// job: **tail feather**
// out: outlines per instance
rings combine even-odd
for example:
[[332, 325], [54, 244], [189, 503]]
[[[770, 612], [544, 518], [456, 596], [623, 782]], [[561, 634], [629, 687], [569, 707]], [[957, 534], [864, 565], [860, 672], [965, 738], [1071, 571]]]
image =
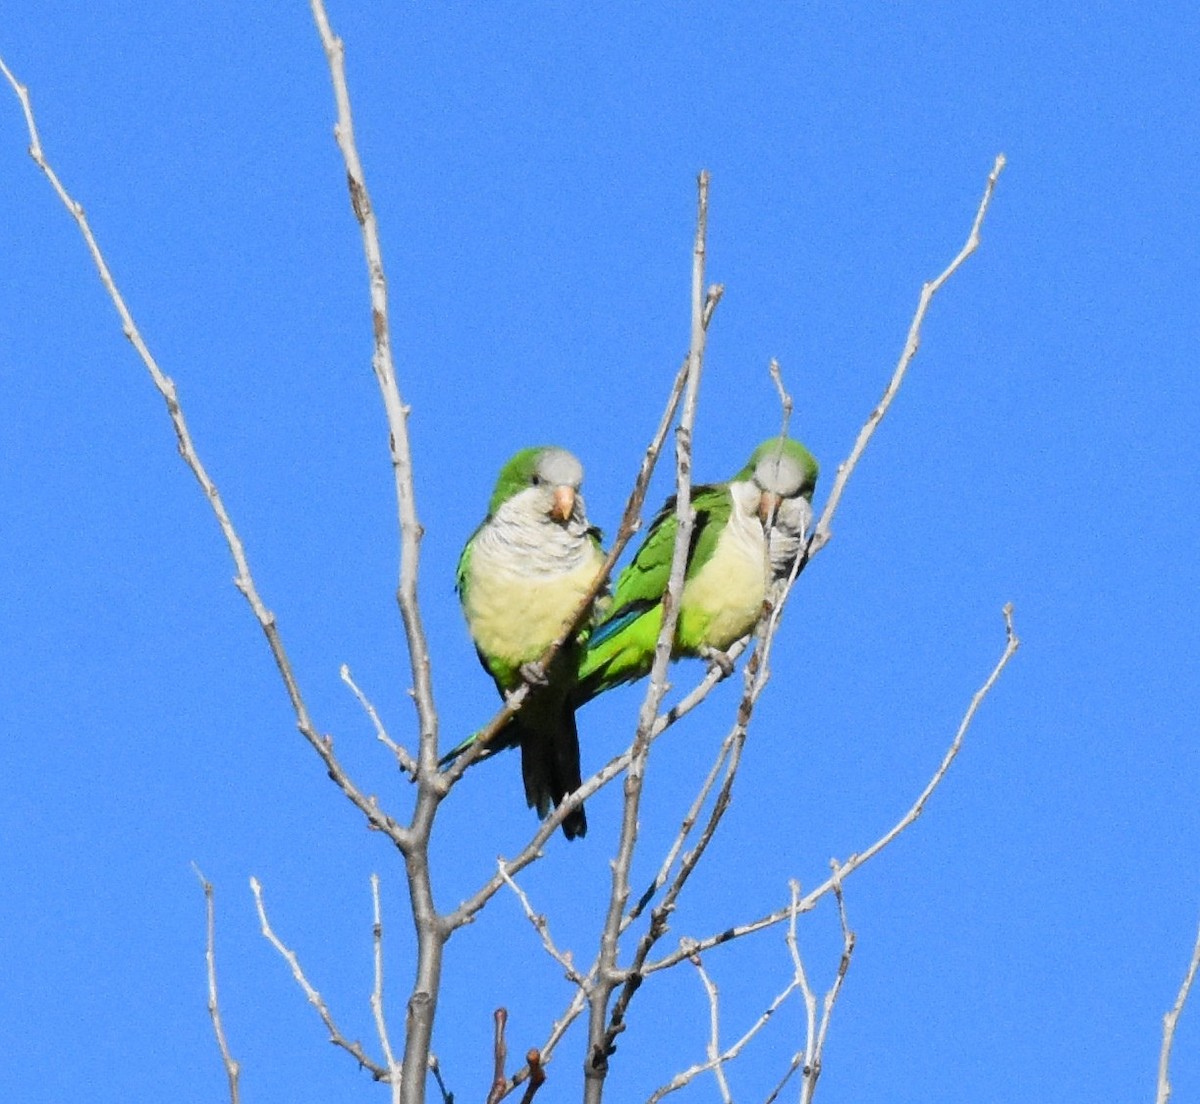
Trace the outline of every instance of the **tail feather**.
[[[560, 804], [566, 795], [578, 789], [581, 783], [579, 743], [573, 710], [564, 704], [560, 723], [550, 731], [540, 731], [521, 725], [522, 774], [527, 802], [543, 820]], [[586, 816], [582, 806], [567, 815], [562, 824], [563, 833], [569, 840], [584, 836], [587, 828]]]
[[658, 633], [661, 626], [661, 604], [650, 602], [634, 602], [597, 628], [589, 638], [576, 681], [570, 692], [570, 703], [577, 708], [602, 693], [620, 684], [638, 680], [650, 672]]

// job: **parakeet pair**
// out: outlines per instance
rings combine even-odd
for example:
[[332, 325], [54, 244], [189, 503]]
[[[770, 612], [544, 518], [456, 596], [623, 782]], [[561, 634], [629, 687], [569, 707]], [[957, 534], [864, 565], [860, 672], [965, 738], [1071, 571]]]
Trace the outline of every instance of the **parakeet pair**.
[[[611, 601], [604, 600], [544, 673], [532, 667], [563, 629], [596, 578], [603, 561], [599, 531], [588, 523], [581, 493], [582, 466], [572, 454], [555, 446], [520, 451], [502, 469], [485, 519], [467, 543], [458, 565], [457, 590], [481, 661], [504, 696], [528, 680], [531, 691], [517, 714], [490, 743], [493, 750], [520, 745], [527, 803], [543, 818], [581, 783], [575, 708], [612, 686], [645, 676], [652, 666], [678, 523], [674, 496], [659, 511], [635, 557], [618, 578]], [[811, 500], [818, 472], [816, 461], [801, 443], [777, 436], [762, 443], [730, 482], [695, 486], [690, 497], [695, 514], [672, 656], [717, 656], [753, 629], [772, 580], [786, 577], [800, 552], [812, 514]], [[587, 832], [582, 807], [565, 818], [562, 827], [569, 840]], [[470, 746], [470, 739], [447, 755], [450, 760]]]

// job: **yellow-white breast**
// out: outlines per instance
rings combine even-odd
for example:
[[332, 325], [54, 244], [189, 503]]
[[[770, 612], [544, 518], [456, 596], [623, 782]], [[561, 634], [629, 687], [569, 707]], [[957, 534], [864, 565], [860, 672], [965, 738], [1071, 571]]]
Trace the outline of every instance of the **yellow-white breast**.
[[582, 496], [578, 496], [576, 511], [565, 524], [551, 518], [533, 489], [522, 492], [503, 504], [473, 538], [463, 604], [472, 637], [483, 655], [513, 668], [537, 659], [561, 632], [597, 576], [604, 559], [586, 526]]
[[763, 528], [757, 516], [759, 492], [752, 484], [734, 482], [729, 488], [733, 502], [729, 520], [720, 535], [711, 556], [689, 579], [683, 590], [679, 634], [682, 639], [723, 651], [751, 630], [760, 616], [768, 582], [767, 549]]

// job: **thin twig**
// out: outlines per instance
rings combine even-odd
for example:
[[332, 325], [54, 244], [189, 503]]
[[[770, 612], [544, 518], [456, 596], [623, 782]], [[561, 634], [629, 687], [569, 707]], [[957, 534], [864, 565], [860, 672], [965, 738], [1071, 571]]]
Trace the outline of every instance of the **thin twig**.
[[768, 367], [768, 373], [775, 386], [780, 399], [782, 418], [780, 434], [781, 439], [787, 438], [790, 421], [794, 407], [792, 396], [785, 387], [779, 362], [776, 358], [771, 358]]
[[649, 681], [631, 748], [630, 764], [625, 776], [623, 816], [605, 923], [601, 932], [597, 980], [589, 998], [588, 1056], [585, 1061], [585, 1104], [600, 1104], [614, 1035], [623, 1025], [608, 1023], [608, 1004], [619, 977], [616, 968], [620, 927], [629, 896], [629, 874], [638, 833], [638, 813], [652, 731], [667, 686], [666, 675], [672, 652], [695, 512], [691, 503], [691, 450], [706, 336], [704, 278], [706, 245], [709, 174], [703, 170], [698, 177], [697, 223], [694, 242], [691, 288], [691, 337], [687, 383], [676, 438], [676, 531], [669, 578], [662, 599], [662, 619]]
[[[708, 829], [709, 839], [728, 802], [729, 789], [736, 774], [745, 729], [736, 723], [721, 745], [715, 761], [683, 819], [678, 833], [651, 884], [623, 919], [621, 931], [625, 931], [636, 919], [663, 885], [697, 819], [723, 765], [731, 754], [735, 757], [726, 772], [726, 781], [715, 807], [715, 819], [710, 818]], [[745, 674], [747, 690], [746, 697], [739, 709], [739, 716], [745, 709], [747, 723], [757, 697], [765, 685], [767, 668], [765, 663], [783, 607], [790, 590], [788, 585], [771, 601], [763, 635], [764, 660], [761, 665], [763, 678], [756, 687], [749, 665]], [[778, 362], [772, 359], [769, 371], [779, 391], [783, 416], [781, 440], [786, 437], [793, 402], [785, 390]], [[659, 734], [658, 722], [672, 723], [678, 716], [685, 699], [664, 717], [657, 718], [653, 737]], [[734, 645], [728, 653], [731, 663], [748, 644], [750, 636]], [[724, 672], [714, 664], [709, 674], [720, 678]], [[692, 853], [697, 860], [707, 844], [703, 843]]]
[[521, 1104], [530, 1104], [541, 1085], [545, 1083], [547, 1077], [544, 1067], [543, 1055], [536, 1049], [530, 1049], [526, 1055], [526, 1069], [528, 1073], [528, 1081], [525, 1092], [522, 1097]]
[[1167, 1104], [1171, 1094], [1171, 1087], [1169, 1079], [1169, 1062], [1177, 1023], [1194, 981], [1200, 968], [1200, 930], [1198, 930], [1196, 941], [1185, 977], [1172, 1007], [1163, 1017], [1163, 1038], [1158, 1069], [1156, 1104]]
[[[776, 610], [781, 610], [801, 571], [830, 538], [829, 527], [847, 483], [874, 432], [895, 397], [919, 345], [921, 327], [933, 297], [979, 244], [982, 225], [1005, 160], [1002, 154], [996, 159], [965, 245], [938, 278], [923, 287], [901, 357], [879, 404], [869, 415], [846, 461], [840, 464], [834, 490], [809, 541], [776, 598]], [[978, 708], [1019, 646], [1008, 605], [1004, 608], [1008, 637], [1004, 654], [970, 704], [947, 755], [925, 791], [898, 824], [861, 854], [853, 856], [841, 869], [838, 879], [849, 875], [891, 843], [921, 812], [925, 803], [945, 775]], [[632, 756], [630, 750], [616, 757], [594, 775], [544, 823], [526, 848], [507, 867], [514, 873], [541, 855], [540, 848], [571, 809], [626, 769]], [[691, 693], [655, 721], [650, 739], [655, 738], [704, 699], [722, 676], [714, 668]], [[700, 951], [772, 926], [789, 917], [788, 906], [763, 918], [722, 932], [696, 944]], [[469, 922], [503, 883], [497, 876], [450, 915], [456, 925]], [[576, 993], [563, 1017], [555, 1023], [543, 1054], [548, 1055], [573, 1021], [581, 1013], [580, 994]], [[626, 984], [639, 985], [643, 976], [678, 964], [686, 956], [680, 949], [638, 971], [628, 970]], [[801, 901], [801, 911], [810, 911], [821, 898], [833, 891], [835, 879], [829, 879]], [[748, 645], [746, 638], [730, 648], [729, 657], [735, 660]], [[777, 379], [787, 417], [786, 394], [780, 374]], [[512, 1081], [517, 1085], [526, 1071], [520, 1071]], [[817, 539], [823, 526], [824, 535]]]
[[236, 568], [234, 584], [249, 604], [265, 636], [288, 695], [301, 733], [321, 758], [329, 776], [372, 825], [402, 849], [408, 844], [408, 833], [372, 799], [357, 788], [334, 755], [332, 738], [320, 734], [309, 714], [273, 613], [267, 608], [256, 587], [243, 544], [217, 488], [200, 459], [184, 417], [174, 382], [162, 372], [143, 338], [104, 258], [81, 205], [70, 196], [44, 154], [27, 87], [20, 83], [1, 59], [0, 68], [20, 100], [31, 144], [28, 152], [76, 223], [99, 274], [102, 283], [119, 316], [124, 334], [139, 355], [166, 407], [182, 459], [197, 480], [217, 520]]
[[809, 982], [800, 952], [796, 930], [799, 911], [800, 887], [793, 879], [789, 884], [791, 899], [786, 943], [793, 962], [794, 981], [800, 988], [805, 1009], [805, 1044], [803, 1062], [803, 1080], [801, 1093], [802, 1099], [809, 1095], [809, 1084], [819, 1073], [819, 1057], [815, 1054], [817, 1038], [817, 997]]
[[692, 848], [683, 857], [678, 870], [659, 904], [652, 910], [649, 925], [639, 942], [630, 964], [624, 972], [621, 991], [613, 1006], [606, 1039], [610, 1045], [622, 1028], [629, 1004], [644, 979], [643, 967], [652, 949], [668, 930], [668, 921], [684, 888], [709, 846], [731, 802], [732, 789], [740, 766], [742, 753], [755, 707], [769, 680], [771, 650], [780, 622], [785, 592], [776, 603], [767, 598], [767, 613], [756, 628], [757, 644], [743, 672], [744, 688], [734, 723], [722, 747], [722, 758], [727, 754], [724, 777], [705, 824]]
[[[920, 816], [932, 794], [942, 782], [958, 754], [975, 715], [1020, 645], [1013, 623], [1011, 602], [1003, 608], [1006, 627], [1006, 645], [1000, 658], [984, 682], [972, 697], [951, 744], [930, 781], [909, 809], [892, 828], [863, 851], [853, 855], [828, 879], [805, 896], [799, 904], [799, 913], [807, 913], [824, 897], [832, 892], [852, 873], [868, 862], [888, 846]], [[658, 960], [647, 963], [641, 972], [644, 976], [677, 965], [688, 957], [689, 953], [702, 952], [719, 945], [771, 927], [788, 919], [791, 913], [790, 905], [755, 920], [726, 930], [714, 935], [688, 943], [689, 951], [682, 947]]]
[[865, 422], [846, 461], [839, 466], [832, 490], [802, 558], [805, 562], [818, 552], [831, 538], [831, 524], [847, 484], [868, 444], [897, 394], [920, 344], [921, 328], [934, 296], [977, 248], [981, 240], [981, 229], [993, 196], [999, 176], [1006, 164], [1006, 157], [1001, 154], [996, 157], [965, 244], [946, 268], [931, 281], [923, 285], [900, 358], [882, 397]]
[[394, 1055], [386, 1022], [383, 1003], [383, 954], [382, 945], [383, 931], [378, 874], [372, 873], [370, 880], [373, 910], [373, 925], [372, 929], [374, 969], [374, 980], [370, 1003], [375, 1024], [388, 1072], [388, 1078], [391, 1089], [392, 1104], [400, 1104], [401, 1068]]
[[677, 858], [694, 826], [732, 748], [734, 735], [731, 731], [719, 747], [717, 756], [681, 823], [680, 828], [651, 883], [623, 918], [621, 929], [622, 933], [640, 916], [654, 896], [666, 882]]
[[563, 969], [568, 979], [581, 988], [587, 988], [585, 978], [575, 969], [571, 952], [563, 952], [558, 949], [550, 934], [548, 921], [544, 914], [536, 913], [527, 895], [511, 877], [503, 859], [497, 859], [498, 869], [503, 880], [518, 898], [528, 919], [541, 938], [545, 950]]
[[[524, 849], [504, 865], [511, 875], [543, 856], [542, 847], [569, 813], [602, 787], [628, 771], [642, 744], [636, 734], [633, 744], [589, 778], [544, 821]], [[644, 459], [618, 535], [626, 542], [635, 530], [625, 528], [635, 522], [650, 474], [684, 386], [690, 380], [691, 350], [679, 373], [653, 442]], [[651, 673], [651, 691], [656, 694], [655, 709], [644, 743], [648, 746], [676, 722], [698, 706], [725, 675], [715, 664], [698, 685], [664, 714], [657, 714], [657, 706], [667, 687], [664, 675]], [[446, 918], [451, 929], [469, 922], [505, 882], [498, 873]], [[556, 1022], [540, 1057], [546, 1062], [562, 1035], [583, 1009], [579, 990], [562, 1018]], [[724, 291], [723, 285], [713, 284], [708, 288], [698, 315], [693, 311], [693, 332], [697, 316], [702, 329], [706, 331]], [[747, 640], [736, 643], [726, 652], [732, 662], [746, 649]], [[510, 1081], [510, 1091], [528, 1077], [529, 1069], [522, 1069]], [[703, 284], [701, 251], [699, 282], [693, 269], [693, 307], [698, 287]], [[590, 985], [599, 974], [595, 965], [584, 978]], [[666, 640], [672, 626], [664, 621], [659, 640]], [[614, 559], [619, 549], [615, 542], [609, 559]], [[626, 873], [625, 900], [628, 896], [628, 877]], [[614, 973], [613, 978], [618, 982], [622, 975]], [[694, 395], [693, 410], [689, 424], [694, 421]]]
[[327, 1030], [332, 1043], [351, 1054], [363, 1068], [368, 1070], [376, 1081], [385, 1082], [389, 1079], [389, 1070], [375, 1062], [367, 1055], [359, 1042], [347, 1039], [338, 1028], [324, 1000], [307, 978], [296, 954], [286, 946], [272, 928], [267, 916], [260, 883], [256, 877], [251, 877], [250, 886], [254, 896], [262, 933], [289, 965], [294, 978], [301, 988], [309, 1002], [316, 1010]]
[[[769, 676], [767, 662], [772, 641], [784, 606], [797, 577], [812, 554], [827, 540], [827, 536], [814, 545], [813, 540], [793, 565], [789, 579], [777, 592], [771, 605], [765, 627], [759, 626], [760, 646], [746, 668], [747, 689], [739, 712], [739, 720], [723, 745], [717, 761], [718, 765], [724, 760], [727, 748], [732, 748], [734, 758], [726, 772], [726, 778], [705, 833], [689, 858], [694, 868], [727, 805], [751, 711]], [[1005, 159], [1001, 156], [994, 167], [966, 244], [944, 272], [924, 288], [910, 330], [904, 353], [882, 401], [865, 424], [848, 459], [839, 469], [838, 480], [822, 518], [827, 529], [847, 481], [876, 427], [898, 390], [919, 343], [920, 327], [932, 297], [978, 245], [980, 228]], [[647, 897], [659, 888], [693, 823], [694, 803], [659, 874], [627, 919], [644, 907]], [[772, 359], [767, 370], [779, 393], [782, 415], [781, 438], [786, 437], [794, 403], [784, 384], [779, 361]], [[636, 957], [626, 987], [640, 985]], [[698, 797], [698, 803], [706, 795], [717, 768], [716, 764]], [[685, 881], [689, 870], [686, 862], [678, 878]], [[756, 658], [761, 668], [760, 678], [753, 678]], [[661, 906], [664, 920], [673, 900]], [[653, 924], [649, 936], [655, 936]]]
[[507, 1010], [502, 1007], [494, 1011], [494, 1041], [493, 1045], [494, 1073], [486, 1104], [497, 1104], [506, 1095], [508, 1088], [506, 1072], [507, 1047], [505, 1037], [505, 1030], [507, 1019]]
[[794, 1074], [803, 1064], [804, 1057], [803, 1052], [797, 1052], [790, 1061], [788, 1068], [781, 1079], [775, 1086], [769, 1096], [765, 1099], [764, 1104], [774, 1104], [778, 1099], [783, 1089]]
[[[700, 682], [674, 706], [656, 719], [651, 735], [652, 741], [660, 737], [667, 729], [702, 703], [717, 683], [727, 676], [714, 664]], [[506, 862], [506, 869], [512, 874], [542, 856], [541, 846], [554, 832], [568, 808], [565, 802], [541, 827], [529, 845], [513, 860]], [[578, 989], [562, 1016], [552, 1025], [550, 1034], [540, 1053], [543, 1063], [548, 1061], [567, 1030], [586, 1008], [585, 990]], [[630, 762], [633, 749], [626, 749], [583, 784], [573, 797], [582, 801], [623, 773]], [[448, 919], [465, 916], [463, 923], [469, 922], [497, 889], [504, 885], [503, 879], [497, 875], [472, 898], [462, 904]], [[638, 959], [635, 955], [634, 964], [617, 976], [633, 989], [637, 986]], [[747, 638], [735, 643], [726, 653], [731, 662], [736, 661], [749, 643]], [[530, 1070], [522, 1068], [510, 1081], [510, 1091], [526, 1080]], [[598, 973], [598, 964], [594, 963], [584, 978], [585, 985], [591, 986]], [[654, 939], [638, 947], [643, 958], [652, 947]], [[649, 901], [643, 901], [630, 912], [638, 911]], [[686, 877], [677, 884], [681, 889]], [[689, 872], [695, 865], [689, 863]], [[622, 932], [629, 926], [625, 922]]]
[[[631, 761], [632, 749], [626, 748], [581, 784], [580, 788], [567, 798], [540, 824], [527, 844], [514, 858], [506, 860], [506, 866], [511, 875], [519, 872], [544, 855], [543, 846], [555, 833], [567, 815], [601, 789], [623, 774]], [[693, 689], [666, 712], [656, 718], [650, 737], [651, 741], [657, 740], [671, 727], [701, 704], [717, 684], [727, 676], [714, 664]], [[471, 922], [478, 913], [505, 884], [498, 872], [445, 918], [446, 926], [452, 930]], [[726, 653], [731, 662], [735, 662], [748, 646], [748, 638], [735, 643]]]
[[[544, 1064], [549, 1061], [555, 1048], [569, 1027], [583, 1012], [587, 1006], [587, 990], [581, 987], [576, 989], [566, 1011], [552, 1026], [548, 1039], [539, 1052], [540, 1061]], [[529, 1066], [515, 1073], [510, 1083], [510, 1088], [514, 1088], [530, 1076]], [[585, 977], [585, 984], [590, 985], [594, 979], [594, 971]]]
[[[674, 1077], [672, 1081], [656, 1090], [647, 1100], [647, 1104], [655, 1104], [664, 1097], [683, 1087], [699, 1075], [721, 1064], [727, 1064], [737, 1059], [745, 1048], [773, 1017], [776, 1012], [798, 987], [798, 980], [794, 975], [785, 988], [779, 992], [765, 1010], [734, 1044], [715, 1056], [710, 1052], [708, 1061], [694, 1065]], [[688, 960], [694, 964], [700, 961], [697, 955]]]
[[710, 1033], [706, 1048], [708, 1056], [708, 1066], [712, 1069], [720, 1091], [723, 1104], [733, 1104], [733, 1099], [725, 1074], [719, 1040], [720, 1026], [719, 991], [705, 969], [701, 958], [697, 953], [690, 960], [697, 971], [707, 996], [710, 1014], [709, 1019]]
[[[747, 666], [747, 688], [739, 713], [739, 722], [729, 736], [734, 740], [733, 755], [722, 789], [705, 832], [677, 877], [680, 888], [707, 845], [727, 805], [750, 715], [767, 679], [767, 654], [784, 604], [797, 577], [813, 554], [829, 539], [828, 527], [848, 479], [874, 431], [899, 389], [908, 366], [917, 350], [921, 325], [933, 296], [978, 245], [980, 229], [1004, 161], [1002, 154], [994, 166], [966, 243], [952, 262], [938, 277], [923, 289], [900, 362], [880, 403], [868, 418], [856, 441], [849, 458], [839, 469], [838, 477], [821, 520], [795, 564], [785, 585], [773, 589], [777, 594], [765, 634], [760, 626], [760, 647]], [[620, 1031], [626, 1002], [644, 978], [639, 967], [650, 947], [666, 930], [665, 919], [674, 903], [672, 898], [655, 910], [651, 925], [627, 974], [624, 991], [614, 1010], [609, 1029], [610, 1042], [614, 1028]], [[786, 435], [792, 407], [791, 397], [784, 386], [778, 362], [773, 360], [768, 369], [779, 393], [783, 416], [782, 437]], [[761, 663], [762, 677], [756, 684], [751, 675], [757, 659]], [[686, 817], [678, 842], [691, 830]], [[666, 861], [671, 862], [678, 848], [673, 848]], [[645, 895], [634, 910], [644, 907]]]
[[394, 755], [400, 768], [414, 780], [417, 776], [417, 764], [405, 748], [390, 737], [381, 721], [375, 708], [355, 682], [347, 664], [342, 664], [340, 668], [340, 677], [353, 693], [375, 728], [377, 739], [387, 747]]
[[411, 911], [417, 936], [417, 965], [407, 1007], [401, 1095], [407, 1104], [423, 1104], [445, 940], [449, 934], [434, 903], [429, 867], [428, 843], [437, 808], [446, 791], [438, 769], [438, 718], [433, 696], [430, 659], [417, 593], [420, 546], [423, 532], [417, 512], [407, 420], [410, 410], [401, 397], [391, 349], [388, 292], [378, 225], [356, 144], [346, 72], [344, 44], [331, 27], [322, 0], [311, 0], [311, 9], [330, 72], [337, 114], [334, 135], [344, 162], [352, 211], [360, 229], [369, 282], [374, 342], [372, 365], [384, 404], [399, 521], [400, 541], [397, 599], [405, 630], [419, 728], [417, 797], [410, 827], [404, 833], [404, 850]]
[[366, 184], [365, 174], [357, 148], [345, 67], [345, 46], [331, 27], [322, 0], [311, 0], [311, 9], [330, 70], [337, 112], [334, 135], [344, 161], [352, 210], [360, 229], [369, 282], [374, 340], [372, 365], [384, 404], [397, 503], [401, 545], [397, 597], [406, 632], [420, 732], [422, 768], [432, 771], [436, 769], [437, 718], [432, 693], [429, 656], [416, 592], [422, 530], [417, 513], [411, 451], [407, 423], [411, 408], [404, 403], [400, 392], [391, 349], [388, 288], [377, 219]]
[[239, 1104], [240, 1099], [239, 1086], [240, 1063], [232, 1056], [224, 1030], [219, 1007], [215, 960], [215, 910], [213, 886], [204, 876], [197, 865], [193, 862], [192, 866], [201, 884], [206, 904], [206, 968], [208, 992], [208, 1010], [227, 1077], [231, 1104]]
[[800, 1104], [810, 1104], [822, 1069], [823, 1053], [833, 1009], [840, 994], [856, 943], [855, 933], [849, 928], [840, 880], [841, 869], [835, 860], [832, 864], [835, 880], [834, 888], [843, 940], [843, 948], [835, 978], [823, 1001], [819, 1028], [816, 1021], [817, 1001], [805, 974], [796, 936], [796, 917], [799, 905], [799, 885], [793, 881], [791, 885], [792, 899], [788, 944], [793, 959], [797, 980], [802, 990], [806, 1011], [806, 1041], [804, 1055], [803, 1076]]
[[443, 1104], [454, 1104], [454, 1098], [452, 1093], [448, 1089], [442, 1076], [439, 1060], [432, 1052], [429, 1057], [428, 1068], [433, 1074], [443, 1099]]

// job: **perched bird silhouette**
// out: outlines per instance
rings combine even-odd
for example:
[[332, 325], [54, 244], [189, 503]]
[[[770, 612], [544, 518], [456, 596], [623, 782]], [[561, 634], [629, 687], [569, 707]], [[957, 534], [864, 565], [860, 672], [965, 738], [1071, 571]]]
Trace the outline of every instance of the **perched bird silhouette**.
[[[519, 745], [526, 801], [543, 818], [580, 784], [580, 752], [571, 695], [583, 649], [579, 636], [567, 641], [545, 672], [536, 666], [539, 659], [566, 627], [603, 565], [600, 531], [589, 524], [580, 490], [584, 471], [577, 457], [562, 448], [547, 446], [518, 451], [501, 469], [485, 518], [468, 541], [457, 564], [456, 589], [480, 660], [503, 697], [527, 681], [531, 689], [519, 711], [491, 741], [488, 753]], [[582, 807], [566, 816], [561, 827], [569, 840], [586, 833], [586, 818]], [[474, 735], [445, 756], [443, 762], [456, 758], [473, 743]]]
[[[745, 467], [726, 483], [693, 486], [690, 501], [695, 512], [672, 656], [701, 656], [725, 665], [724, 652], [757, 624], [769, 584], [777, 577], [786, 576], [800, 550], [811, 515], [811, 500], [818, 474], [818, 464], [802, 443], [775, 436], [756, 447]], [[678, 523], [675, 496], [660, 509], [635, 557], [619, 576], [609, 606], [590, 634], [572, 698], [576, 706], [618, 684], [648, 675], [662, 623], [662, 598], [667, 586]]]

